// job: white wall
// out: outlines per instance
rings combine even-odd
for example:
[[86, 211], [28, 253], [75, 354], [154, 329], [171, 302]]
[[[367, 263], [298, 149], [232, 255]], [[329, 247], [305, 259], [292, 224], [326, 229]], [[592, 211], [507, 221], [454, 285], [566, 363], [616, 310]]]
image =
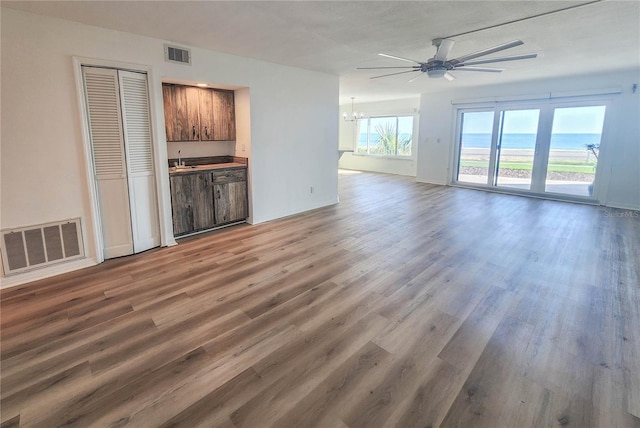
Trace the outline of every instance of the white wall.
[[[2, 229], [79, 217], [86, 227], [90, 222], [90, 205], [84, 157], [81, 115], [72, 57], [96, 58], [100, 60], [143, 65], [150, 69], [151, 107], [161, 198], [161, 210], [165, 235], [171, 235], [171, 217], [161, 84], [163, 80], [175, 80], [215, 82], [238, 88], [248, 88], [239, 97], [244, 106], [238, 124], [239, 130], [236, 154], [250, 158], [252, 221], [258, 223], [337, 202], [338, 77], [200, 49], [192, 47], [192, 66], [164, 62], [163, 45], [164, 41], [2, 8], [1, 21], [2, 56], [1, 167], [1, 196], [0, 225]], [[88, 257], [95, 257], [93, 231], [89, 226], [84, 237]], [[172, 238], [164, 236], [165, 244]]]
[[[234, 147], [235, 151], [234, 156], [249, 158], [249, 169], [252, 170], [251, 151], [251, 117], [250, 88], [242, 88], [235, 91], [235, 107], [236, 129], [236, 141]], [[250, 223], [253, 223], [253, 204], [251, 198], [249, 200], [249, 218], [246, 220]], [[248, 184], [249, 194], [252, 194], [253, 185], [251, 175], [248, 176]]]
[[604, 168], [602, 176], [604, 187], [600, 193], [602, 203], [609, 206], [636, 209], [640, 209], [640, 91], [632, 94], [632, 84], [640, 82], [640, 73], [637, 69], [596, 75], [533, 81], [510, 84], [472, 88], [463, 88], [446, 92], [421, 95], [420, 108], [421, 113], [417, 176], [418, 181], [440, 184], [450, 183], [455, 128], [455, 115], [452, 101], [490, 98], [495, 97], [507, 98], [553, 92], [594, 91], [609, 88], [621, 88], [623, 92], [618, 95], [612, 95], [611, 107], [607, 112], [602, 144], [603, 154], [606, 146], [606, 156], [601, 156], [600, 168]]
[[[418, 133], [420, 97], [406, 99], [354, 104], [354, 111], [365, 113], [367, 117], [374, 116], [397, 115], [415, 115], [412, 154], [411, 159], [403, 159], [375, 156], [358, 155], [350, 152], [343, 153], [339, 161], [339, 168], [387, 173], [410, 176], [416, 176], [416, 154], [418, 146], [419, 131]], [[353, 150], [355, 138], [355, 122], [340, 120], [339, 135], [339, 146], [341, 150]], [[351, 104], [340, 105], [340, 115], [346, 113], [351, 116]]]

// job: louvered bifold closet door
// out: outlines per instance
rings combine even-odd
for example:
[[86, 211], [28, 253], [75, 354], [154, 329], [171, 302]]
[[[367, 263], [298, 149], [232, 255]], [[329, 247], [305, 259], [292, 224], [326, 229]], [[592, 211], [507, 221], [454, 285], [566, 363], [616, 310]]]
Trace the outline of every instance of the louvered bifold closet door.
[[117, 70], [88, 67], [83, 67], [86, 101], [97, 191], [100, 211], [104, 255], [106, 259], [133, 253], [133, 248], [126, 164], [124, 150], [123, 128], [121, 120]]
[[147, 78], [146, 74], [123, 71], [118, 71], [124, 128], [125, 148], [129, 187], [134, 252], [140, 252], [158, 246], [160, 242], [157, 197], [153, 164], [153, 156]]

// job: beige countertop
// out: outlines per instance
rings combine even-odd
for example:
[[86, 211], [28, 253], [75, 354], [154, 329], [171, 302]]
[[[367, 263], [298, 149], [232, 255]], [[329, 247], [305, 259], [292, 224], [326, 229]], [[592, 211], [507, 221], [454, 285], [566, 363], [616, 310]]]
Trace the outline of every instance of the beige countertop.
[[231, 162], [227, 163], [221, 163], [213, 164], [199, 165], [188, 167], [183, 167], [178, 169], [175, 167], [170, 167], [169, 170], [170, 175], [174, 175], [190, 173], [194, 173], [209, 170], [230, 169], [243, 168], [247, 168], [246, 164], [235, 162]]

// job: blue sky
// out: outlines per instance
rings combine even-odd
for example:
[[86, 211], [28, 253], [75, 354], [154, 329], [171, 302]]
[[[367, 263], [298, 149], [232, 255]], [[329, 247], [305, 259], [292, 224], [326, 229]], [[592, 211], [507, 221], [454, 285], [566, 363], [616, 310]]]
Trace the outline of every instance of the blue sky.
[[[552, 133], [588, 133], [597, 134], [601, 133], [605, 111], [605, 106], [590, 106], [586, 107], [555, 108], [554, 120]], [[511, 110], [505, 112], [505, 121], [503, 129], [503, 133], [526, 133], [533, 134], [537, 132], [539, 110]], [[464, 133], [491, 133], [494, 113], [490, 112], [470, 112], [464, 114]]]
[[605, 110], [605, 106], [591, 106], [585, 107], [562, 108], [555, 110], [552, 133], [588, 133], [597, 134], [601, 133], [604, 119]]

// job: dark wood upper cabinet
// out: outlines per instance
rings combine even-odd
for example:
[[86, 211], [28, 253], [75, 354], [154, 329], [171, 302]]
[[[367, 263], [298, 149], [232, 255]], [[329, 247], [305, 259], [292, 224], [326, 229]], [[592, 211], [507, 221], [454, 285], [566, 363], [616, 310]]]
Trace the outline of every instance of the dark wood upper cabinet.
[[235, 141], [235, 116], [234, 93], [230, 91], [170, 84], [163, 84], [164, 111], [165, 117], [165, 126], [167, 141]]
[[200, 90], [199, 93], [200, 121], [200, 136], [202, 141], [214, 141], [214, 121], [213, 98], [213, 91], [209, 90]]
[[198, 88], [174, 85], [163, 85], [164, 112], [167, 141], [198, 141], [200, 136], [199, 101], [199, 97]]
[[196, 141], [200, 140], [200, 118], [199, 103], [200, 99], [199, 94], [200, 89], [193, 87], [179, 87], [184, 88], [186, 101], [186, 126], [181, 128], [181, 134], [180, 134], [184, 141]]
[[175, 105], [175, 94], [174, 87], [170, 85], [163, 85], [164, 116], [165, 122], [165, 129], [167, 141], [179, 141], [179, 136], [175, 134], [176, 127], [175, 120], [176, 122]]
[[214, 133], [214, 139], [221, 141], [231, 141], [235, 140], [235, 110], [234, 93], [231, 91], [219, 91], [213, 91]]

